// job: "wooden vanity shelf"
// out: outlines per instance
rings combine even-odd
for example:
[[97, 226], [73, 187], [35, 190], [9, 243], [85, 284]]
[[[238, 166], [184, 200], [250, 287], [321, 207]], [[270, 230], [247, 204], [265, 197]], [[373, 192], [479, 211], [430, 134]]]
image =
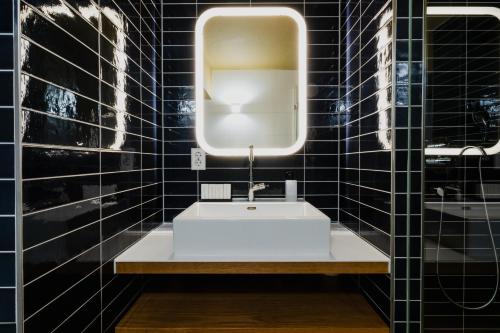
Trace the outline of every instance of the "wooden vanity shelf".
[[135, 244], [115, 259], [115, 273], [120, 274], [385, 274], [389, 273], [390, 262], [389, 258], [365, 241], [347, 229], [337, 224], [332, 224], [331, 235], [331, 258], [323, 259], [302, 261], [281, 259], [251, 260], [241, 260], [229, 258], [222, 258], [218, 259], [196, 258], [184, 259], [176, 258], [173, 252], [173, 234], [171, 226], [165, 225], [153, 231], [144, 238]]
[[192, 284], [197, 281], [195, 288], [185, 288], [181, 282], [171, 282], [175, 287], [161, 291], [145, 291], [122, 319], [116, 328], [117, 333], [253, 333], [389, 333], [389, 328], [358, 291], [349, 289], [324, 290], [320, 279], [304, 280], [301, 287], [294, 282], [284, 289], [279, 287], [279, 283], [287, 285], [286, 279], [282, 280], [278, 277], [269, 278], [272, 283], [260, 288], [253, 288], [252, 283], [257, 277], [249, 277], [248, 287], [240, 280], [238, 288], [231, 288], [230, 277], [219, 276], [212, 279], [222, 279], [221, 285], [228, 283], [229, 287], [210, 288], [205, 280], [192, 277]]

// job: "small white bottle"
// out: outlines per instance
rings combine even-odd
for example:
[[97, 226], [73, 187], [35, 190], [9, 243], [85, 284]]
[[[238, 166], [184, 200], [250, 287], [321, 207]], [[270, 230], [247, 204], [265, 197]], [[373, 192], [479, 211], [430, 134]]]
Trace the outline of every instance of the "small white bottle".
[[285, 174], [286, 181], [285, 182], [285, 193], [286, 201], [289, 202], [293, 202], [297, 201], [297, 180], [293, 179], [294, 177], [293, 172], [289, 171], [288, 170]]

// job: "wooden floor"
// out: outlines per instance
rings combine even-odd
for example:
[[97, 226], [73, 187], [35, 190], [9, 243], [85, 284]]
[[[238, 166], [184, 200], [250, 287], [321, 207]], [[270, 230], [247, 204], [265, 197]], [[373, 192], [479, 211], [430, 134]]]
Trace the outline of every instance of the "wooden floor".
[[155, 332], [184, 333], [247, 333], [251, 332], [272, 333], [388, 333], [389, 329], [361, 295], [353, 291], [320, 292], [316, 291], [285, 292], [279, 291], [249, 292], [218, 292], [185, 291], [181, 292], [144, 292], [116, 328], [116, 333], [151, 333]]

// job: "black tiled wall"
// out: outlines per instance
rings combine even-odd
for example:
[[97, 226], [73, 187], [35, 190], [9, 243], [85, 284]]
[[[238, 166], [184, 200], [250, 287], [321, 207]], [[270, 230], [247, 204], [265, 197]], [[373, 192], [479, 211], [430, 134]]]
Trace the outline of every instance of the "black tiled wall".
[[23, 206], [23, 254], [24, 332], [112, 332], [117, 320], [142, 287], [142, 279], [113, 275], [113, 259], [123, 250], [138, 240], [152, 228], [162, 222], [162, 198], [161, 63], [160, 5], [152, 1], [126, 0], [22, 0], [21, 5], [21, 87]]
[[[449, 302], [439, 286], [437, 276], [437, 246], [441, 206], [441, 198], [436, 195], [436, 187], [448, 187], [445, 198], [439, 266], [442, 284], [449, 296], [458, 303], [474, 307], [484, 304], [491, 296], [495, 286], [495, 263], [481, 195], [477, 156], [443, 159], [427, 156], [425, 168], [424, 277], [424, 332], [487, 332], [500, 331], [500, 300], [499, 296], [489, 307], [477, 311], [463, 310]], [[428, 17], [426, 27], [427, 73], [425, 136], [426, 144], [445, 144], [450, 147], [460, 147], [471, 145], [492, 146], [500, 137], [498, 129], [500, 124], [500, 22], [491, 16], [477, 17], [454, 16], [450, 17]], [[500, 254], [500, 216], [498, 212], [500, 189], [500, 159], [497, 154], [482, 162], [482, 173], [497, 253]], [[447, 1], [427, 0], [427, 6], [488, 6], [500, 8], [498, 1]], [[445, 263], [446, 258], [451, 255], [457, 259]], [[470, 209], [474, 209], [476, 217], [471, 216]]]
[[393, 237], [391, 254], [392, 268], [391, 280], [393, 293], [392, 312], [394, 332], [421, 332], [421, 281], [422, 205], [422, 130], [423, 64], [423, 3], [419, 1], [396, 0], [396, 28], [395, 71], [394, 75], [395, 89], [393, 116], [393, 145], [394, 149], [392, 159], [393, 167], [393, 214], [392, 233]]
[[392, 2], [372, 1], [354, 1], [342, 2], [341, 84], [343, 125], [341, 129], [340, 150], [340, 220], [353, 230], [362, 235], [386, 254], [390, 253], [390, 236], [391, 154], [392, 144], [391, 127], [392, 85], [392, 49], [393, 45], [392, 24]]
[[[393, 37], [393, 1], [366, 1], [354, 0], [341, 2], [341, 27], [340, 88], [342, 119], [343, 123], [340, 132], [339, 151], [340, 155], [339, 172], [340, 176], [339, 183], [339, 220], [349, 228], [371, 243], [386, 254], [390, 256], [391, 232], [391, 161], [393, 142], [391, 124], [392, 103]], [[361, 288], [386, 320], [390, 321], [390, 276], [361, 276], [359, 281]]]
[[219, 182], [230, 182], [233, 186], [233, 195], [243, 197], [247, 195], [248, 169], [248, 162], [246, 158], [224, 158], [207, 156], [207, 171], [190, 171], [190, 149], [197, 146], [194, 129], [194, 28], [197, 16], [210, 7], [225, 6], [285, 6], [294, 8], [305, 16], [308, 29], [309, 46], [308, 72], [309, 94], [308, 98], [309, 124], [307, 142], [300, 152], [289, 157], [256, 158], [254, 174], [255, 181], [269, 183], [270, 190], [258, 192], [258, 196], [284, 196], [285, 171], [292, 170], [299, 183], [298, 189], [299, 195], [329, 215], [333, 221], [337, 221], [338, 157], [337, 152], [338, 128], [338, 119], [336, 111], [338, 76], [338, 47], [339, 5], [337, 1], [272, 1], [256, 0], [228, 1], [186, 1], [165, 2], [163, 6], [164, 90], [165, 184], [165, 221], [170, 221], [180, 212], [199, 199], [199, 188], [201, 183]]
[[14, 53], [16, 45], [15, 40], [14, 18], [15, 0], [0, 1], [0, 86], [2, 90], [0, 94], [0, 155], [2, 159], [0, 163], [0, 332], [16, 332], [16, 238], [15, 231], [16, 227], [15, 208], [16, 195], [15, 190], [15, 158], [14, 131], [15, 127], [14, 118], [14, 62], [15, 64]]

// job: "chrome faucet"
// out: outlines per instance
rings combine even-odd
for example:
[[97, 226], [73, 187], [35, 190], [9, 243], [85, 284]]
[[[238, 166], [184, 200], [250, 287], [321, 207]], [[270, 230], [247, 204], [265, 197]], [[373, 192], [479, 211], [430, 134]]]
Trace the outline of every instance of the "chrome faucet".
[[254, 202], [254, 192], [258, 191], [263, 190], [269, 186], [263, 183], [255, 184], [254, 186], [253, 177], [253, 172], [254, 152], [253, 153], [254, 146], [250, 144], [249, 149], [249, 173], [248, 194], [248, 201], [252, 202], [253, 200]]

